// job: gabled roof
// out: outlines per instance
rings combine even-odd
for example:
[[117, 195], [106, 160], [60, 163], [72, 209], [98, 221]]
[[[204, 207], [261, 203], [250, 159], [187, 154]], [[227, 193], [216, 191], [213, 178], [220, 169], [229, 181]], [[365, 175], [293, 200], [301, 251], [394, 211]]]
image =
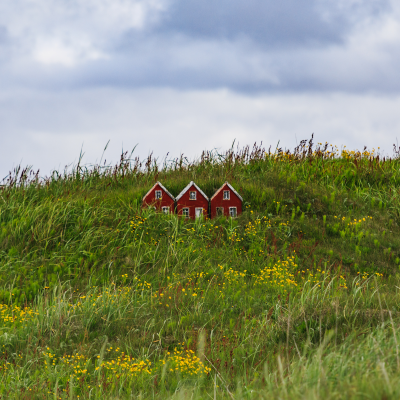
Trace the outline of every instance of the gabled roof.
[[235, 189], [227, 182], [225, 182], [217, 191], [212, 197], [211, 200], [212, 201], [213, 199], [224, 187], [226, 185], [234, 192], [243, 203], [243, 199]]
[[164, 192], [171, 197], [172, 200], [175, 200], [174, 196], [158, 181], [153, 185], [153, 186], [146, 194], [143, 198], [142, 201], [144, 201], [146, 197], [150, 194], [157, 185], [160, 186], [161, 190], [162, 188]]
[[207, 201], [209, 200], [208, 198], [202, 190], [192, 181], [180, 192], [180, 194], [176, 197], [176, 201], [177, 201], [193, 186], [204, 196]]

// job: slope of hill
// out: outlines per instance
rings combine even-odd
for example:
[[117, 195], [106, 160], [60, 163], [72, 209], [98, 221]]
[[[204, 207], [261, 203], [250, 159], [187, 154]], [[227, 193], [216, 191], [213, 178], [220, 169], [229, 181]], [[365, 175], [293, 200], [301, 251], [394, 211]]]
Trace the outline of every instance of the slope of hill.
[[[400, 241], [399, 156], [383, 160], [375, 151], [339, 151], [327, 145], [313, 146], [312, 140], [303, 142], [292, 152], [268, 151], [256, 146], [222, 154], [209, 152], [193, 163], [182, 157], [161, 167], [150, 157], [145, 163], [122, 156], [118, 166], [83, 168], [78, 165], [71, 173], [55, 174], [44, 180], [28, 170], [12, 173], [0, 191], [0, 398], [30, 399], [221, 398], [231, 399], [288, 398], [400, 398], [399, 324], [400, 320]], [[141, 197], [159, 179], [175, 196], [193, 179], [209, 197], [227, 180], [238, 190], [245, 200], [245, 211], [239, 218], [190, 221], [141, 208]]]

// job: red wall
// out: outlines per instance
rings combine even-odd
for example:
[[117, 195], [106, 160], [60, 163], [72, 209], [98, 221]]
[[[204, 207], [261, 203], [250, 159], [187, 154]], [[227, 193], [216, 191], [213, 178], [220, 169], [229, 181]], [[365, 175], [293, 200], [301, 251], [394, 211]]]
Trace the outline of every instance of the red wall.
[[[157, 184], [151, 191], [143, 200], [143, 207], [145, 207], [151, 205], [155, 207], [159, 211], [161, 211], [164, 206], [170, 207], [170, 213], [174, 213], [174, 200]], [[156, 200], [155, 197], [155, 191], [157, 190], [161, 190], [162, 192], [162, 199], [160, 200], [161, 199]]]
[[[230, 189], [228, 185], [224, 184], [219, 190], [216, 195], [212, 198], [211, 203], [211, 218], [216, 218], [216, 207], [224, 207], [224, 216], [229, 217], [229, 207], [237, 207], [237, 217], [242, 213], [242, 202], [238, 196]], [[223, 200], [223, 190], [230, 190], [230, 200]]]
[[[195, 219], [195, 207], [203, 207], [203, 215], [208, 218], [208, 208], [209, 204], [208, 200], [204, 198], [202, 194], [193, 186], [189, 188], [177, 202], [177, 214], [182, 216], [182, 209], [188, 206], [189, 210], [189, 216], [191, 219]], [[189, 191], [195, 191], [197, 192], [196, 196], [196, 200], [189, 200]]]

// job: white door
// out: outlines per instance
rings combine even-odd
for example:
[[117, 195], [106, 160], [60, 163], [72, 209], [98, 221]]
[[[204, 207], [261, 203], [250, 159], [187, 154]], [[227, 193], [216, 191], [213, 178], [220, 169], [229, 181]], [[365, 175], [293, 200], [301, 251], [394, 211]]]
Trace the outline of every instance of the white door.
[[196, 208], [195, 211], [195, 216], [196, 218], [200, 218], [203, 214], [203, 208]]

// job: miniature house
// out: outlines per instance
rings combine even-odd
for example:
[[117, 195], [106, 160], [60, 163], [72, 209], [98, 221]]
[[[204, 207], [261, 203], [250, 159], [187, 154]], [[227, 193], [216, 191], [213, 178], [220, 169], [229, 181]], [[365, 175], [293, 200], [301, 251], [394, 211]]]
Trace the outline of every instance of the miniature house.
[[201, 189], [192, 181], [180, 192], [176, 199], [176, 210], [178, 215], [193, 219], [198, 218], [203, 215], [208, 216], [209, 199]]
[[213, 196], [210, 201], [211, 205], [211, 219], [219, 216], [233, 217], [232, 218], [236, 217], [242, 213], [242, 207], [243, 199], [233, 187], [226, 181], [222, 186]]
[[143, 207], [147, 207], [152, 206], [158, 211], [160, 211], [166, 214], [174, 213], [174, 207], [175, 199], [161, 183], [157, 182], [147, 193], [143, 198], [142, 203]]

